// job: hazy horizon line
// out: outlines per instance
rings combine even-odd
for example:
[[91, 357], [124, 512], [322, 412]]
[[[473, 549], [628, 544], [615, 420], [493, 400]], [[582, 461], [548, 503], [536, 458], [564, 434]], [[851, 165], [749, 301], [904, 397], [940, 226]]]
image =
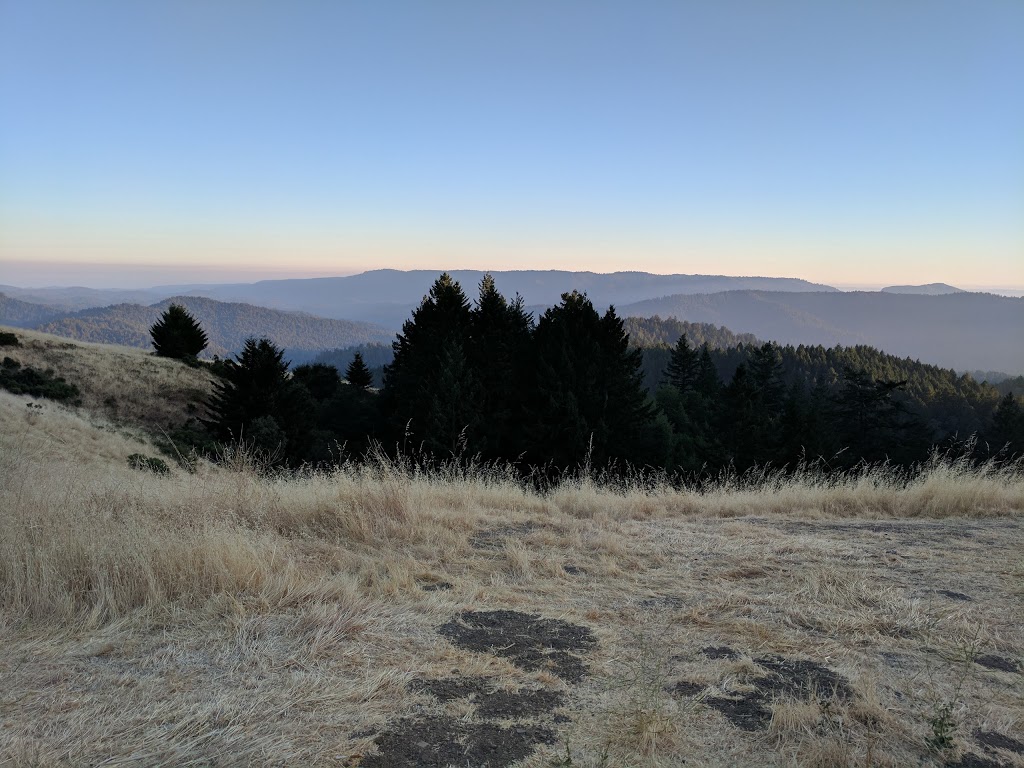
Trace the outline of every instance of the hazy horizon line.
[[[941, 283], [972, 292], [985, 292], [1018, 297], [1024, 294], [1024, 285], [1008, 284], [1000, 285], [950, 282], [942, 279], [924, 279], [919, 282], [904, 281], [826, 281], [794, 275], [712, 273], [708, 272], [666, 272], [641, 269], [615, 270], [551, 268], [547, 269], [464, 267], [429, 268], [417, 267], [412, 269], [384, 266], [327, 270], [265, 267], [242, 268], [232, 265], [189, 265], [98, 262], [28, 262], [0, 260], [0, 284], [24, 290], [39, 290], [69, 288], [83, 288], [95, 290], [133, 290], [146, 291], [173, 286], [249, 284], [270, 280], [309, 279], [352, 276], [375, 271], [418, 272], [449, 272], [466, 271], [489, 272], [557, 272], [606, 275], [621, 274], [646, 274], [662, 276], [683, 275], [741, 278], [794, 279], [838, 289], [844, 292], [859, 291], [878, 291], [885, 287], [910, 285], [919, 286]], [[64, 281], [53, 282], [30, 278], [31, 273], [58, 270], [77, 273]], [[9, 268], [24, 272], [21, 278], [3, 276]], [[130, 279], [125, 273], [135, 273]]]

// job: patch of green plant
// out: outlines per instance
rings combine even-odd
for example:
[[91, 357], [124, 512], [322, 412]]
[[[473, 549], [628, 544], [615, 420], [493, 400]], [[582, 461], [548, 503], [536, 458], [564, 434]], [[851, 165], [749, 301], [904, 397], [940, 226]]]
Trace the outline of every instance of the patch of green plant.
[[135, 453], [127, 456], [127, 462], [130, 467], [142, 471], [149, 471], [155, 474], [162, 475], [169, 474], [170, 468], [164, 460], [156, 457], [148, 457], [139, 453]]
[[0, 332], [0, 347], [10, 346], [11, 347], [20, 347], [21, 345], [19, 339], [14, 333], [8, 332]]
[[59, 377], [50, 369], [41, 371], [25, 366], [9, 357], [4, 357], [0, 367], [0, 387], [16, 394], [24, 394], [34, 397], [42, 397], [59, 401], [66, 401], [76, 404], [80, 404], [80, 392], [76, 385], [67, 382], [63, 377]]
[[221, 453], [222, 446], [197, 419], [191, 418], [185, 423], [163, 431], [161, 436], [154, 441], [157, 448], [165, 455], [175, 460], [180, 467], [190, 472], [194, 471], [198, 460], [202, 458], [212, 460]]

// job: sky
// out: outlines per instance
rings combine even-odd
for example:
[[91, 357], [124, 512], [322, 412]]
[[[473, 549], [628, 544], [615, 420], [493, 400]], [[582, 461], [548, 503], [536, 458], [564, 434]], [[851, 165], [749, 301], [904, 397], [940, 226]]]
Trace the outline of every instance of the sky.
[[556, 269], [790, 276], [838, 285], [948, 282], [963, 287], [1024, 287], [1024, 4], [1019, 0], [693, 1], [495, 0], [390, 1], [130, 0], [0, 0], [0, 284], [127, 286], [353, 273], [374, 268]]

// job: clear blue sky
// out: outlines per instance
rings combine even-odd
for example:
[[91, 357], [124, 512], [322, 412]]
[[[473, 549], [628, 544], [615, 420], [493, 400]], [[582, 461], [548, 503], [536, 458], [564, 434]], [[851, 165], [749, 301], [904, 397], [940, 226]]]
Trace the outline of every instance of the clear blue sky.
[[832, 283], [951, 282], [956, 284], [1024, 286], [1024, 2], [1017, 0], [598, 2], [594, 0], [342, 2], [0, 0], [0, 282], [60, 283], [91, 270], [101, 284], [111, 271], [83, 264], [134, 264], [138, 282], [176, 265], [181, 276], [342, 273], [377, 267], [554, 268], [801, 276]]

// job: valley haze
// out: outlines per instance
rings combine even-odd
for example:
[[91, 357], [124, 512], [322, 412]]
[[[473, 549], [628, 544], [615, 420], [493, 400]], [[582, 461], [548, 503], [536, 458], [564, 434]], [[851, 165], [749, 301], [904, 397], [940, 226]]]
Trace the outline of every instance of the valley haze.
[[[871, 345], [888, 353], [962, 371], [995, 371], [1013, 375], [1024, 375], [1024, 346], [1017, 341], [1024, 333], [1024, 298], [968, 291], [945, 284], [890, 286], [878, 291], [841, 291], [835, 287], [795, 278], [678, 274], [569, 272], [564, 270], [493, 271], [498, 289], [508, 297], [522, 296], [527, 309], [537, 317], [570, 290], [585, 292], [598, 308], [614, 306], [621, 316], [670, 318], [717, 325], [783, 344], [836, 346]], [[0, 285], [0, 322], [89, 339], [146, 345], [146, 323], [154, 322], [157, 310], [132, 310], [141, 319], [119, 336], [94, 336], [85, 329], [90, 322], [121, 323], [111, 317], [127, 310], [109, 305], [141, 305], [163, 308], [171, 296], [190, 296], [217, 302], [204, 307], [250, 305], [352, 323], [347, 335], [323, 328], [322, 339], [297, 345], [286, 336], [274, 337], [279, 343], [307, 351], [370, 342], [387, 342], [409, 317], [438, 276], [438, 271], [383, 269], [345, 276], [267, 280], [250, 283], [192, 283], [156, 286], [141, 290], [85, 288], [23, 288]], [[448, 273], [472, 296], [486, 272], [480, 270], [452, 270]], [[216, 347], [217, 353], [238, 349], [239, 330], [230, 345]]]

